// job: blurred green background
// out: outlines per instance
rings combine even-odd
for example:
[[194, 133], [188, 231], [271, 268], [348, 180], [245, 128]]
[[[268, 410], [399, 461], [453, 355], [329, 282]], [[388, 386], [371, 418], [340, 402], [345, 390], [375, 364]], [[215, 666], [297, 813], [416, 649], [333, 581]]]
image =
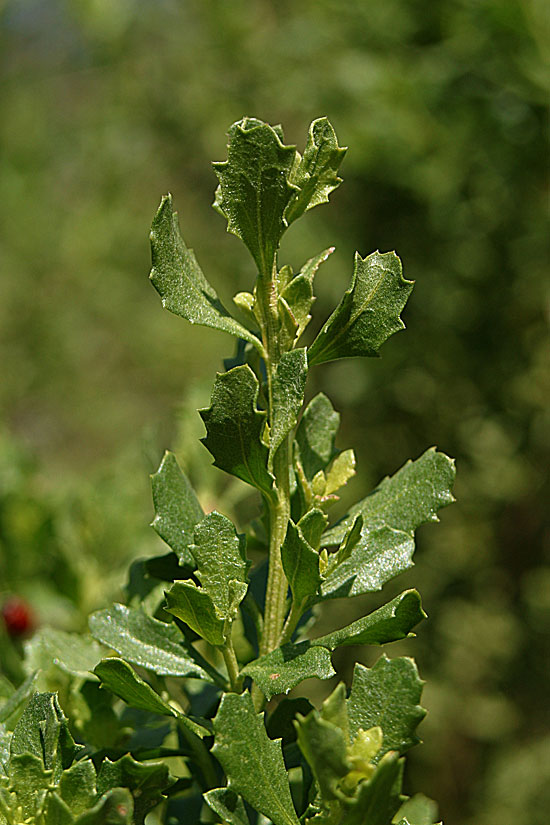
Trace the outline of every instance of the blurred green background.
[[[547, 143], [544, 132], [548, 78], [549, 14], [544, 0], [452, 0], [435, 4], [413, 0], [232, 0], [0, 0], [0, 297], [2, 422], [0, 432], [0, 600], [15, 592], [31, 601], [36, 620], [71, 629], [83, 627], [88, 610], [107, 603], [120, 586], [128, 560], [162, 548], [147, 524], [151, 516], [148, 477], [167, 445], [177, 449], [207, 507], [236, 507], [237, 516], [255, 508], [208, 468], [196, 408], [207, 405], [213, 375], [234, 345], [222, 334], [191, 327], [165, 312], [148, 281], [148, 228], [162, 193], [172, 191], [185, 238], [223, 299], [251, 286], [255, 274], [245, 251], [210, 207], [216, 182], [209, 161], [224, 159], [226, 128], [245, 114], [284, 125], [286, 139], [302, 148], [310, 119], [327, 114], [348, 151], [342, 170], [345, 183], [325, 205], [290, 229], [280, 257], [295, 266], [330, 244], [338, 249], [318, 275], [316, 321], [319, 326], [349, 283], [353, 252], [396, 249], [416, 286], [404, 316], [409, 330], [386, 343], [381, 360], [338, 362], [313, 372], [310, 391], [325, 390], [343, 415], [340, 447], [357, 446], [359, 472], [348, 493], [356, 498], [433, 443], [458, 459], [457, 504], [442, 514], [442, 525], [420, 529], [416, 568], [394, 586], [418, 585], [430, 617], [416, 639], [387, 652], [413, 654], [426, 681], [424, 745], [409, 757], [408, 786], [437, 798], [447, 825], [545, 825], [550, 804], [550, 548], [545, 483], [550, 444], [547, 281], [549, 262], [546, 192]], [[19, 661], [3, 629], [4, 674], [17, 681]], [[375, 600], [332, 609], [332, 626], [374, 604]], [[349, 659], [341, 658], [340, 669], [349, 676]]]

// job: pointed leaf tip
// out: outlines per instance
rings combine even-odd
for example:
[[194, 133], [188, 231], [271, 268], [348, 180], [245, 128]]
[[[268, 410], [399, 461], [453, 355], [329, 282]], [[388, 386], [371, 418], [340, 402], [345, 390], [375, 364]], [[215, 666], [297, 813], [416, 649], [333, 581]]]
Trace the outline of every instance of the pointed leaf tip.
[[404, 307], [413, 288], [413, 282], [403, 279], [401, 261], [394, 252], [382, 253], [376, 251], [364, 259], [356, 252], [354, 271], [351, 284], [338, 306], [326, 322], [308, 351], [308, 358], [311, 365], [346, 357], [377, 356], [380, 346], [394, 333], [405, 328], [400, 313]]
[[171, 194], [162, 198], [160, 206], [153, 221], [150, 234], [152, 257], [151, 281], [160, 295], [165, 308], [192, 323], [206, 326], [223, 331], [248, 341], [261, 349], [261, 343], [257, 337], [232, 318], [219, 299], [216, 292], [205, 278], [192, 250], [187, 247], [180, 233], [177, 215], [173, 210]]

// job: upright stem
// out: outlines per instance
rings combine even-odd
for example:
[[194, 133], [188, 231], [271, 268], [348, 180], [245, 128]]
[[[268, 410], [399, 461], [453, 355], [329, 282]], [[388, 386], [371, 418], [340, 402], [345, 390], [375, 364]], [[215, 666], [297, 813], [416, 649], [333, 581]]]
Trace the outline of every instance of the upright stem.
[[[266, 654], [278, 646], [284, 623], [288, 585], [282, 565], [281, 556], [281, 548], [285, 538], [288, 521], [290, 517], [289, 446], [289, 438], [286, 438], [277, 451], [274, 461], [273, 472], [275, 479], [275, 497], [265, 501], [269, 514], [269, 565], [264, 616], [264, 630], [260, 644], [260, 655]], [[260, 275], [257, 288], [262, 324], [262, 332], [263, 342], [267, 355], [266, 363], [268, 390], [269, 420], [273, 421], [273, 378], [280, 356], [279, 327], [277, 302], [278, 298], [276, 282], [276, 262], [274, 258], [269, 277]]]
[[228, 632], [226, 638], [226, 644], [222, 647], [222, 651], [229, 678], [232, 692], [240, 693], [242, 690], [242, 678], [239, 677], [239, 668], [232, 642], [231, 635], [231, 626], [229, 626]]
[[260, 655], [270, 652], [278, 646], [285, 618], [288, 583], [283, 569], [281, 557], [281, 548], [285, 538], [290, 514], [289, 469], [289, 446], [287, 437], [277, 452], [274, 470], [276, 480], [277, 494], [275, 501], [270, 502], [269, 547], [269, 566], [264, 615], [264, 630], [260, 647]]

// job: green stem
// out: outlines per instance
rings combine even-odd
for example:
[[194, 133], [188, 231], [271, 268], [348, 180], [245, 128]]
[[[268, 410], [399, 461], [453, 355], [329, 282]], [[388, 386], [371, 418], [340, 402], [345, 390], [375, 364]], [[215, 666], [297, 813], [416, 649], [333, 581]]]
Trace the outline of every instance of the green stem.
[[226, 642], [225, 646], [221, 648], [228, 674], [231, 688], [231, 692], [240, 693], [242, 692], [243, 680], [239, 675], [239, 668], [231, 637], [231, 623], [229, 622], [226, 624], [228, 625], [226, 633]]
[[[273, 474], [275, 478], [275, 497], [265, 500], [269, 515], [269, 566], [264, 615], [264, 628], [260, 645], [260, 656], [275, 650], [279, 643], [285, 617], [288, 585], [282, 565], [281, 548], [285, 538], [290, 512], [289, 441], [288, 437], [278, 449], [273, 462]], [[270, 277], [264, 276], [259, 278], [257, 289], [262, 321], [262, 337], [267, 356], [266, 363], [268, 390], [269, 422], [273, 421], [274, 406], [273, 393], [273, 377], [280, 357], [280, 353], [276, 260], [272, 262]]]
[[260, 647], [260, 656], [273, 650], [278, 646], [285, 618], [288, 583], [283, 569], [281, 557], [281, 548], [285, 538], [290, 512], [289, 467], [288, 462], [289, 446], [287, 437], [277, 452], [274, 464], [274, 474], [276, 479], [277, 497], [275, 501], [270, 503], [270, 527], [269, 566], [264, 615], [264, 630]]
[[293, 600], [292, 606], [283, 628], [280, 640], [281, 645], [285, 644], [291, 641], [295, 629], [303, 613], [303, 607], [302, 603], [297, 603]]

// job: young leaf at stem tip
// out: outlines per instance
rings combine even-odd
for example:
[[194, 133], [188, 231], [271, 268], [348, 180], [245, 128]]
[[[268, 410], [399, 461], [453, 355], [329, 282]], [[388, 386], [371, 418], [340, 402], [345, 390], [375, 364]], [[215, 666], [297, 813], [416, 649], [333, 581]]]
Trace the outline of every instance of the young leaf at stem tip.
[[284, 146], [281, 140], [282, 132], [255, 118], [244, 118], [230, 127], [229, 134], [227, 161], [212, 164], [220, 183], [216, 192], [214, 207], [228, 220], [228, 231], [238, 236], [246, 245], [254, 258], [261, 278], [270, 278], [279, 242], [285, 227], [283, 214], [296, 189], [288, 180], [296, 153], [295, 146]]

